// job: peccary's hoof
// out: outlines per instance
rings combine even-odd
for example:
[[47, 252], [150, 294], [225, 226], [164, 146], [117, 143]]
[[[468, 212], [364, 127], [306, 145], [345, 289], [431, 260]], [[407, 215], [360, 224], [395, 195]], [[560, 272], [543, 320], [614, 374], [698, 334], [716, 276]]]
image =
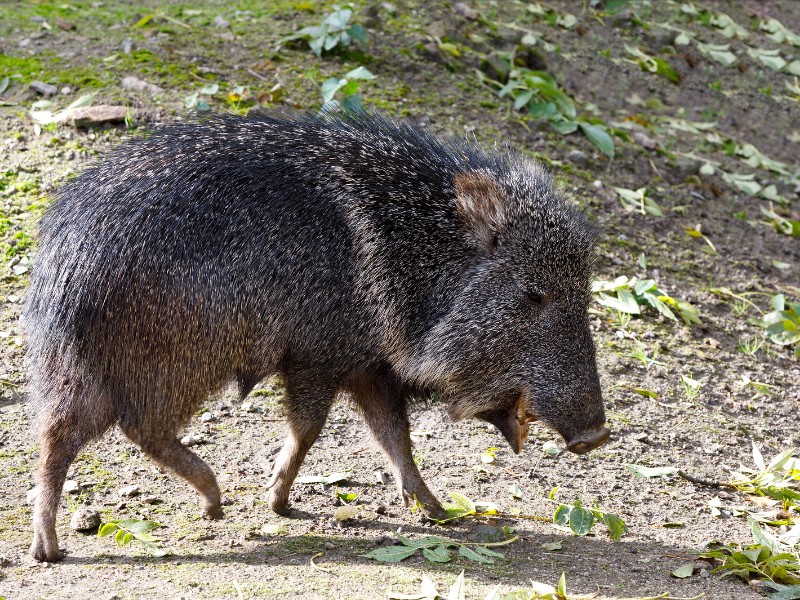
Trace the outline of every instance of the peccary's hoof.
[[425, 505], [422, 508], [422, 512], [428, 520], [435, 521], [443, 521], [449, 518], [448, 514], [441, 506]]
[[275, 513], [282, 516], [288, 516], [291, 511], [288, 499], [277, 498], [272, 489], [267, 496], [267, 503], [270, 509]]
[[221, 506], [216, 506], [212, 507], [207, 507], [203, 509], [202, 513], [203, 519], [214, 520], [219, 520], [224, 518], [224, 513]]
[[40, 562], [47, 562], [52, 563], [61, 561], [66, 554], [56, 546], [52, 548], [47, 548], [46, 545], [41, 540], [35, 539], [30, 549], [30, 556]]

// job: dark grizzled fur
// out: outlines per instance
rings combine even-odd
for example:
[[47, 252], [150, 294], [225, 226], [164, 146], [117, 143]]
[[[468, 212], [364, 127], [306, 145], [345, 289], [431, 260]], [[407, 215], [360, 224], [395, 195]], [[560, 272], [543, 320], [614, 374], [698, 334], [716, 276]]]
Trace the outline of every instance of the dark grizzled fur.
[[540, 167], [513, 153], [489, 154], [469, 142], [440, 142], [419, 127], [372, 114], [356, 116], [265, 113], [247, 117], [217, 116], [202, 122], [175, 124], [126, 144], [64, 187], [42, 221], [38, 254], [23, 316], [29, 343], [31, 401], [38, 412], [42, 452], [32, 554], [41, 561], [61, 558], [53, 525], [67, 468], [82, 446], [116, 424], [149, 455], [188, 480], [198, 490], [206, 516], [221, 517], [219, 489], [209, 466], [178, 442], [178, 431], [208, 396], [235, 380], [245, 396], [259, 380], [278, 372], [285, 378], [289, 434], [269, 486], [271, 508], [285, 513], [290, 486], [338, 391], [349, 391], [392, 464], [402, 495], [419, 500], [430, 515], [440, 514], [440, 505], [424, 484], [411, 458], [406, 405], [412, 397], [438, 392], [456, 418], [476, 416], [497, 424], [518, 452], [531, 419], [538, 418], [559, 431], [568, 442], [603, 426], [604, 415], [587, 316], [594, 233], [584, 217], [566, 205]]

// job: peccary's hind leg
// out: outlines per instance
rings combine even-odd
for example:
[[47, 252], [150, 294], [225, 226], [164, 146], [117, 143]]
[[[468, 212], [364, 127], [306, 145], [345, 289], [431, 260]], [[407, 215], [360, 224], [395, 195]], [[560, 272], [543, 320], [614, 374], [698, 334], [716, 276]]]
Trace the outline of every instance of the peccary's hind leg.
[[209, 466], [198, 456], [181, 444], [174, 431], [159, 431], [139, 425], [121, 424], [124, 433], [149, 456], [158, 463], [188, 481], [199, 494], [202, 512], [204, 517], [210, 519], [221, 519], [223, 515], [220, 490], [213, 472]]
[[407, 412], [407, 399], [395, 383], [388, 378], [377, 376], [362, 376], [350, 383], [350, 390], [375, 438], [389, 461], [397, 483], [399, 492], [406, 504], [418, 502], [426, 516], [433, 519], [445, 519], [446, 515], [439, 502], [427, 487], [413, 459]]
[[102, 415], [98, 413], [89, 418], [85, 415], [61, 412], [64, 407], [80, 407], [79, 402], [68, 399], [53, 409], [44, 412], [40, 418], [42, 424], [39, 431], [40, 451], [40, 461], [37, 474], [38, 487], [33, 512], [33, 526], [34, 534], [30, 552], [31, 556], [38, 561], [55, 562], [61, 560], [62, 556], [58, 543], [55, 526], [60, 497], [69, 467], [79, 452], [88, 442], [102, 434], [112, 423], [112, 419], [104, 420]]
[[272, 476], [266, 487], [269, 491], [267, 500], [270, 507], [274, 512], [284, 515], [289, 512], [289, 495], [291, 486], [297, 475], [307, 453], [317, 438], [325, 423], [335, 395], [335, 389], [329, 386], [309, 384], [301, 379], [299, 375], [287, 376], [286, 398], [284, 402], [287, 419], [288, 431], [284, 444], [276, 460]]

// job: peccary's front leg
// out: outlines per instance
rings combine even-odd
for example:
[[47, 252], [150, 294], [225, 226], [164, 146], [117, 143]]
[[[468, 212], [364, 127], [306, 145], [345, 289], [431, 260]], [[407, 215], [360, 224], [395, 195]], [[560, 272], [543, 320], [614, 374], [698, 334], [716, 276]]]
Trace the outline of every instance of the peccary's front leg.
[[377, 376], [361, 376], [351, 382], [349, 389], [379, 445], [388, 459], [397, 482], [399, 492], [406, 504], [418, 502], [427, 516], [433, 519], [445, 519], [446, 515], [439, 502], [427, 487], [413, 459], [407, 411], [407, 400], [397, 384], [390, 377]]
[[287, 418], [288, 431], [286, 439], [276, 461], [271, 478], [266, 487], [269, 491], [267, 501], [270, 508], [278, 514], [285, 515], [289, 512], [289, 495], [291, 486], [297, 475], [307, 453], [319, 435], [325, 423], [335, 395], [335, 388], [305, 383], [298, 373], [287, 377], [286, 397], [284, 401]]

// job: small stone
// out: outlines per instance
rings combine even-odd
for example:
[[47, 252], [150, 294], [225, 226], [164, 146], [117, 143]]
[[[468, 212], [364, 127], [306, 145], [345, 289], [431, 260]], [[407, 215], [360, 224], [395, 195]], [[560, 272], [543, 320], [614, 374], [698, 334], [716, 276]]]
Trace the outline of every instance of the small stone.
[[655, 149], [657, 146], [657, 142], [652, 138], [644, 133], [640, 131], [635, 131], [632, 136], [634, 140], [640, 145], [646, 149], [651, 150]]
[[705, 568], [701, 568], [699, 575], [704, 578], [708, 578], [710, 575], [709, 571]]
[[360, 13], [364, 27], [371, 29], [378, 28], [380, 25], [380, 6], [376, 3], [365, 6]]
[[64, 31], [69, 31], [74, 30], [76, 26], [73, 22], [63, 19], [56, 19], [56, 25]]
[[192, 446], [200, 444], [205, 442], [205, 438], [201, 436], [193, 434], [187, 434], [181, 438], [181, 443], [185, 446]]
[[78, 508], [73, 514], [70, 522], [70, 526], [73, 530], [80, 531], [87, 531], [95, 529], [101, 525], [101, 519], [99, 514], [96, 510], [89, 508]]
[[228, 28], [230, 25], [230, 23], [220, 15], [217, 15], [214, 19], [211, 24], [216, 27], [223, 28]]
[[129, 109], [125, 106], [98, 105], [65, 110], [59, 114], [58, 122], [67, 122], [76, 127], [82, 127], [111, 122], [119, 122], [123, 121], [129, 113]]
[[634, 436], [634, 440], [641, 443], [649, 443], [649, 435], [646, 433], [640, 433]]
[[72, 91], [70, 87], [66, 86], [61, 88], [60, 93], [63, 95], [69, 95]]
[[131, 54], [134, 44], [133, 40], [130, 38], [126, 38], [122, 43], [122, 49], [125, 54]]
[[375, 540], [374, 544], [378, 547], [386, 547], [394, 545], [397, 542], [394, 538], [386, 536], [381, 536]]
[[201, 414], [200, 420], [202, 423], [206, 423], [214, 420], [214, 417], [212, 413], [208, 412], [205, 412]]
[[67, 480], [64, 484], [63, 491], [69, 494], [75, 494], [81, 491], [81, 485], [77, 481], [73, 480]]
[[700, 163], [688, 158], [679, 158], [676, 162], [675, 169], [681, 182], [691, 175], [696, 175], [699, 171], [700, 167]]
[[132, 497], [137, 496], [141, 494], [141, 489], [139, 485], [134, 484], [134, 485], [127, 486], [119, 489], [117, 494], [121, 497]]
[[603, 183], [602, 181], [598, 179], [599, 180], [594, 180], [592, 184], [594, 188], [599, 189], [603, 187]]
[[381, 515], [386, 515], [388, 511], [388, 509], [385, 505], [381, 504], [382, 505], [378, 505], [375, 509], [376, 514]]
[[625, 9], [616, 13], [610, 20], [611, 26], [617, 28], [630, 27], [633, 21], [633, 12], [629, 9]]
[[332, 550], [336, 548], [336, 547], [331, 541], [325, 543], [324, 548], [327, 550]]
[[153, 94], [164, 92], [163, 88], [160, 87], [133, 76], [129, 76], [121, 79], [121, 87], [127, 90], [139, 92], [145, 92]]
[[387, 485], [391, 482], [389, 475], [382, 471], [379, 470], [374, 472], [374, 474], [378, 483], [383, 485]]
[[58, 88], [54, 85], [48, 84], [41, 81], [35, 80], [29, 84], [31, 89], [42, 95], [46, 96], [50, 96], [55, 94], [58, 92]]
[[480, 68], [491, 79], [502, 82], [507, 81], [510, 69], [507, 63], [499, 56], [495, 54], [490, 54], [481, 61]]
[[580, 167], [587, 167], [589, 162], [587, 155], [583, 152], [574, 148], [573, 150], [569, 151], [567, 155], [567, 159], [574, 164]]
[[35, 502], [35, 500], [38, 495], [38, 488], [33, 488], [26, 493], [26, 504], [31, 505]]
[[464, 17], [469, 20], [477, 20], [478, 16], [478, 11], [472, 7], [462, 2], [456, 2], [453, 6], [454, 11], [458, 14]]
[[159, 498], [153, 495], [145, 495], [140, 498], [140, 502], [144, 503], [145, 504], [152, 505], [160, 503], [161, 501]]
[[674, 31], [658, 28], [653, 28], [646, 33], [645, 38], [650, 49], [657, 54], [659, 53], [668, 46], [673, 45], [675, 39], [677, 35]]

